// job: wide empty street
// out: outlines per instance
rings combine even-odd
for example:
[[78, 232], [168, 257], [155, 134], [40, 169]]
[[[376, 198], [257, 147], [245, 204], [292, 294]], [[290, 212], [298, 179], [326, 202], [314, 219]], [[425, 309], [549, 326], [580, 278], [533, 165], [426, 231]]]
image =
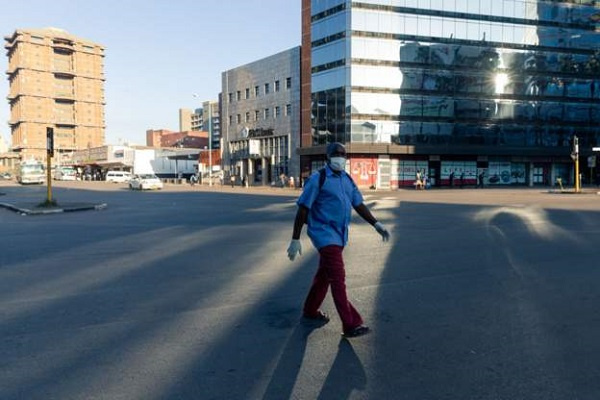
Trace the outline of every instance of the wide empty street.
[[[288, 189], [168, 186], [162, 191], [129, 191], [125, 185], [100, 182], [57, 183], [52, 194], [60, 202], [107, 203], [107, 209], [47, 215], [23, 215], [0, 207], [0, 399], [16, 399], [258, 399], [555, 400], [597, 400], [600, 392], [600, 196], [593, 190], [581, 195], [548, 193], [547, 189], [481, 189], [379, 192], [364, 192], [366, 203], [391, 232], [392, 240], [384, 244], [377, 232], [355, 214], [345, 255], [348, 295], [373, 331], [369, 335], [349, 340], [340, 338], [341, 325], [329, 294], [323, 307], [333, 318], [325, 327], [307, 325], [300, 320], [302, 304], [317, 266], [318, 256], [303, 230], [301, 256], [292, 263], [286, 256], [299, 192]], [[40, 203], [46, 197], [46, 187], [0, 183], [0, 203]]]

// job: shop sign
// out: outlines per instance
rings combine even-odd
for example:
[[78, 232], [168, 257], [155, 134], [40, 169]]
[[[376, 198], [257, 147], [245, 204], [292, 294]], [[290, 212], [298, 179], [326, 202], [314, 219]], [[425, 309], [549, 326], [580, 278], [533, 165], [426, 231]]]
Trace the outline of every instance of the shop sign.
[[258, 140], [249, 140], [249, 153], [250, 157], [254, 158], [255, 157], [259, 157], [260, 155], [260, 141]]
[[249, 129], [248, 134], [248, 138], [258, 137], [273, 136], [275, 131], [271, 128], [257, 128], [255, 129]]

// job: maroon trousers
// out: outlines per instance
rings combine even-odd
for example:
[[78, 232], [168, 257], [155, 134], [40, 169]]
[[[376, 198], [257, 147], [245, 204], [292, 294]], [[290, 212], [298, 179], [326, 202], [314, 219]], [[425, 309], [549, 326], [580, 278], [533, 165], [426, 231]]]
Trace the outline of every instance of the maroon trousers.
[[319, 267], [313, 281], [312, 286], [305, 301], [303, 313], [307, 316], [316, 316], [330, 286], [333, 299], [338, 313], [342, 322], [344, 332], [347, 332], [363, 324], [362, 318], [358, 312], [352, 305], [348, 299], [346, 292], [344, 263], [342, 256], [343, 246], [330, 245], [324, 247], [319, 250], [320, 256]]

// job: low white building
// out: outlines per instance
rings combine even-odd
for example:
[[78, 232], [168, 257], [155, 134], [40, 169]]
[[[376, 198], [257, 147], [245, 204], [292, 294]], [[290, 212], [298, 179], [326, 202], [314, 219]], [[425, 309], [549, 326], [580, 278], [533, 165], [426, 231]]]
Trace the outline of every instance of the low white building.
[[63, 163], [75, 166], [95, 177], [99, 174], [103, 176], [110, 170], [119, 170], [128, 171], [134, 174], [147, 173], [153, 173], [162, 179], [173, 178], [187, 178], [191, 175], [196, 173], [198, 166], [198, 159], [199, 149], [159, 148], [155, 148], [140, 146], [108, 145], [79, 151], [72, 153], [70, 159]]

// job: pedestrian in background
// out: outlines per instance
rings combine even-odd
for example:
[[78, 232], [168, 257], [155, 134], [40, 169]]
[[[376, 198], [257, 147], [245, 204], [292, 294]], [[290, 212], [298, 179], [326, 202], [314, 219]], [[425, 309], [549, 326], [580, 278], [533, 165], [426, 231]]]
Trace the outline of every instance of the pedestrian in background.
[[234, 188], [235, 184], [235, 179], [236, 181], [235, 175], [232, 174], [230, 177], [231, 187]]
[[424, 189], [423, 184], [421, 171], [417, 171], [416, 174], [416, 179], [414, 185], [415, 185], [415, 189]]
[[286, 176], [283, 172], [280, 176], [281, 187], [284, 188], [286, 187]]
[[292, 239], [287, 250], [288, 256], [292, 262], [301, 251], [300, 235], [304, 224], [308, 224], [307, 233], [319, 253], [319, 266], [303, 307], [303, 318], [324, 323], [329, 322], [329, 316], [319, 309], [330, 287], [335, 306], [342, 322], [344, 337], [355, 337], [369, 333], [369, 328], [363, 324], [363, 319], [347, 298], [345, 282], [345, 270], [342, 252], [348, 241], [348, 228], [351, 218], [352, 207], [362, 218], [373, 226], [385, 242], [389, 240], [390, 234], [382, 224], [371, 213], [364, 203], [362, 195], [350, 176], [345, 172], [346, 156], [345, 147], [340, 143], [330, 143], [327, 148], [327, 166], [307, 179], [302, 193], [297, 202], [298, 208], [294, 223]]

